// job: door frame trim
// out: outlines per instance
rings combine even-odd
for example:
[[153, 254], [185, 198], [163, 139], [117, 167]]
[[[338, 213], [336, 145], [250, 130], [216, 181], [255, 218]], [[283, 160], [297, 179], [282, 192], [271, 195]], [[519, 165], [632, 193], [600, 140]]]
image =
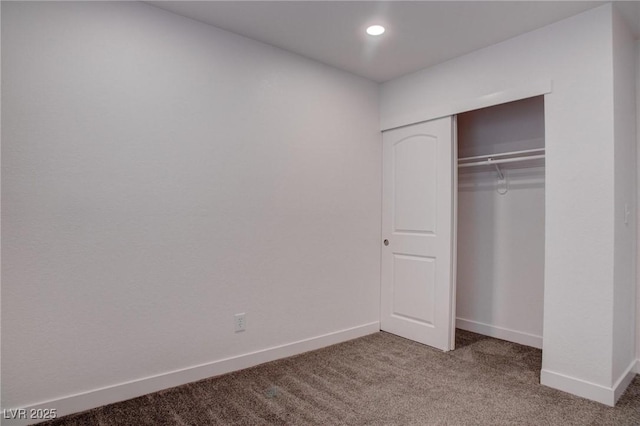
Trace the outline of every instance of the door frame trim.
[[452, 237], [450, 258], [451, 258], [451, 268], [450, 302], [451, 324], [449, 343], [449, 350], [455, 350], [455, 341], [457, 309], [457, 264], [458, 242], [458, 130], [457, 115], [452, 115], [451, 119], [452, 151], [452, 190], [451, 194], [452, 198], [451, 203], [451, 231]]
[[553, 91], [553, 80], [540, 80], [492, 92], [476, 97], [463, 99], [446, 104], [432, 109], [413, 112], [397, 120], [391, 120], [387, 123], [381, 123], [381, 131], [385, 131], [418, 123], [454, 115], [469, 111], [493, 106], [510, 102], [552, 93]]

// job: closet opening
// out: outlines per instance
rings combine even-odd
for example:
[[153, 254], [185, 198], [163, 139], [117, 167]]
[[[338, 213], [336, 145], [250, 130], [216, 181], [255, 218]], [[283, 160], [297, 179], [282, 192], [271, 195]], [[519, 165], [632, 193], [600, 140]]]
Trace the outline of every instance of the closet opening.
[[544, 95], [467, 112], [457, 115], [457, 186], [457, 206], [456, 289], [455, 300], [456, 346], [460, 347], [471, 335], [467, 331], [537, 348], [542, 349], [545, 234], [545, 159]]

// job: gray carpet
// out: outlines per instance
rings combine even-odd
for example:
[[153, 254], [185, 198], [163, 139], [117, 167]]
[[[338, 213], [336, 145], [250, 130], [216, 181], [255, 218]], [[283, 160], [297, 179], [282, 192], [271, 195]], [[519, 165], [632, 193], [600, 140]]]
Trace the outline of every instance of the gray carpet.
[[444, 353], [384, 332], [219, 377], [208, 379], [58, 419], [47, 425], [345, 425], [640, 425], [640, 376], [636, 378], [616, 406], [612, 408], [539, 385], [540, 350], [458, 330], [455, 351]]

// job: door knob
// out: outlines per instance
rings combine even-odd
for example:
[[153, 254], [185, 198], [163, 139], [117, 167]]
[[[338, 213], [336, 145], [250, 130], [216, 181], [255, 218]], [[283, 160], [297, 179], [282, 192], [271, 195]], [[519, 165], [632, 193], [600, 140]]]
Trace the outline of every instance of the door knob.
[[389, 240], [387, 239], [386, 238], [383, 242], [385, 246], [388, 246], [389, 244]]

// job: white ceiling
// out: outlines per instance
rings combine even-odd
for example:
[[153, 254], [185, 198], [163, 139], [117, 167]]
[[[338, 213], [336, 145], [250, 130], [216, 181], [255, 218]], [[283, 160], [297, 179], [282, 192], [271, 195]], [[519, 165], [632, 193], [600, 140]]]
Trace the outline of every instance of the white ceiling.
[[[382, 82], [453, 58], [541, 27], [605, 3], [600, 1], [321, 1], [149, 1], [152, 5], [319, 61], [377, 81]], [[640, 2], [616, 2], [637, 38], [640, 34]], [[364, 29], [373, 22], [386, 25], [387, 31], [382, 37], [374, 38], [365, 34]]]

